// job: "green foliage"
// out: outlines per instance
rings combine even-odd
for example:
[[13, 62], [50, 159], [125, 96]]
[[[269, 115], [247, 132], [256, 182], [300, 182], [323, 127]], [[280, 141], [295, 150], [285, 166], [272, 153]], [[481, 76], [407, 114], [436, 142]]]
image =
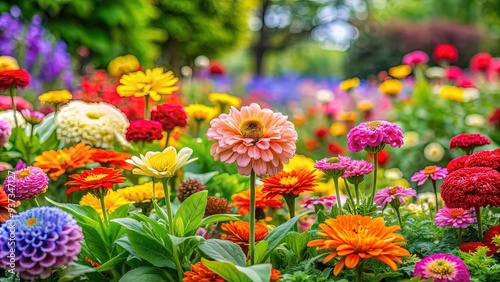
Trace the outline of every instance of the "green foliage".
[[264, 282], [268, 281], [271, 273], [271, 264], [262, 264], [245, 267], [241, 266], [234, 265], [233, 263], [226, 261], [210, 261], [205, 259], [201, 259], [205, 266], [219, 275], [228, 281], [241, 282]]
[[458, 254], [463, 261], [466, 265], [468, 269], [471, 274], [471, 281], [478, 282], [496, 282], [500, 281], [500, 262], [497, 256], [487, 256], [486, 253], [490, 250], [486, 247], [480, 247], [473, 253], [467, 253], [459, 251], [458, 250]]

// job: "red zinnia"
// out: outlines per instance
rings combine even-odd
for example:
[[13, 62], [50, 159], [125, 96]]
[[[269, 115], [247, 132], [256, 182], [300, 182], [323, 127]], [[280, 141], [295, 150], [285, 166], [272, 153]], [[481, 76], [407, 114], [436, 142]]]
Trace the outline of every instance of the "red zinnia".
[[[228, 223], [222, 223], [221, 229], [229, 234], [222, 234], [221, 239], [230, 241], [240, 246], [245, 254], [248, 253], [250, 233], [250, 223], [241, 221], [233, 222], [232, 221]], [[266, 226], [262, 223], [256, 222], [255, 227], [255, 241], [256, 243], [263, 240], [268, 235], [269, 231]]]
[[475, 153], [470, 156], [469, 157], [464, 164], [464, 167], [489, 167], [494, 169], [498, 171], [500, 171], [500, 148], [493, 150], [488, 150], [480, 151]]
[[335, 156], [341, 155], [345, 155], [345, 149], [340, 145], [337, 143], [333, 142], [328, 144], [327, 148], [330, 153]]
[[204, 262], [199, 262], [196, 264], [191, 264], [190, 267], [192, 271], [185, 271], [184, 274], [185, 276], [182, 281], [185, 282], [225, 282], [226, 280], [217, 274], [206, 267], [203, 263]]
[[498, 251], [500, 247], [493, 241], [494, 238], [499, 237], [500, 237], [500, 225], [495, 225], [497, 226], [493, 226], [486, 231], [483, 237], [483, 243], [491, 249], [492, 254], [497, 254]]
[[109, 168], [97, 167], [90, 170], [85, 170], [80, 174], [75, 174], [68, 176], [75, 180], [69, 181], [64, 185], [77, 185], [71, 188], [66, 191], [66, 194], [68, 194], [79, 190], [84, 191], [90, 189], [98, 189], [103, 188], [112, 189], [114, 184], [124, 183], [125, 178], [121, 174], [122, 170], [117, 170]]
[[320, 127], [315, 130], [315, 134], [318, 139], [326, 139], [328, 136], [328, 129], [324, 127]]
[[455, 46], [451, 44], [445, 44], [438, 44], [435, 48], [433, 54], [434, 60], [437, 62], [445, 61], [452, 62], [457, 61], [458, 57], [458, 52]]
[[470, 68], [475, 71], [485, 70], [489, 68], [492, 62], [492, 56], [488, 53], [478, 53], [471, 58], [470, 63]]
[[[389, 163], [390, 159], [390, 155], [388, 151], [387, 150], [383, 150], [378, 153], [378, 165], [383, 168]], [[369, 159], [373, 161], [373, 154], [371, 153], [368, 154]]]
[[467, 209], [491, 206], [496, 207], [500, 206], [500, 174], [499, 172], [488, 167], [466, 167], [449, 174], [441, 186], [441, 196], [446, 206], [450, 208], [460, 208]]
[[15, 70], [1, 70], [0, 73], [0, 90], [4, 91], [10, 88], [11, 87], [21, 87], [23, 88], [28, 86], [30, 81], [30, 77], [28, 73], [23, 69], [19, 69]]
[[481, 242], [467, 242], [459, 245], [459, 249], [463, 252], [469, 253], [474, 252], [472, 253], [477, 252], [477, 248], [482, 247], [488, 247], [489, 251], [487, 253], [488, 256], [490, 256], [496, 253], [497, 252], [493, 252], [490, 247]]
[[465, 162], [468, 160], [469, 156], [465, 155], [452, 159], [449, 163], [448, 162], [447, 169], [448, 173], [450, 173], [457, 170], [462, 168], [465, 166]]
[[182, 105], [174, 104], [163, 104], [161, 105], [155, 106], [151, 112], [151, 119], [160, 123], [165, 131], [170, 131], [177, 127], [185, 127], [187, 124], [187, 115]]
[[480, 146], [491, 144], [491, 141], [486, 137], [480, 134], [475, 133], [471, 134], [464, 133], [458, 135], [454, 137], [450, 140], [449, 148], [451, 149], [455, 148], [459, 148], [465, 151], [467, 155], [471, 155], [472, 154], [475, 147]]
[[151, 120], [139, 120], [137, 121], [132, 121], [129, 126], [126, 132], [126, 136], [125, 136], [128, 141], [144, 141], [151, 142], [154, 140], [161, 140], [163, 137], [162, 133], [163, 131], [162, 125], [159, 122]]

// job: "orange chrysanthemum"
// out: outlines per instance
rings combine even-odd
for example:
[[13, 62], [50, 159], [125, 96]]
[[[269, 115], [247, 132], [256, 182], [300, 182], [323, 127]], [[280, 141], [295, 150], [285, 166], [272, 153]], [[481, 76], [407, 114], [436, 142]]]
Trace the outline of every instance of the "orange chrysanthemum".
[[36, 157], [35, 160], [34, 166], [41, 168], [43, 171], [49, 175], [51, 179], [55, 181], [61, 175], [65, 173], [67, 169], [75, 169], [83, 167], [87, 164], [92, 162], [91, 157], [92, 151], [91, 147], [86, 145], [83, 143], [79, 143], [73, 147], [67, 148], [62, 149], [57, 151], [52, 150], [43, 152], [42, 155]]
[[275, 282], [279, 280], [282, 276], [280, 271], [274, 268], [271, 268], [270, 282]]
[[91, 157], [92, 162], [98, 162], [104, 167], [109, 167], [114, 168], [119, 167], [128, 170], [133, 170], [134, 166], [125, 162], [126, 159], [131, 159], [132, 155], [128, 153], [124, 152], [117, 152], [113, 150], [93, 149]]
[[185, 271], [184, 274], [185, 276], [182, 281], [185, 282], [225, 282], [226, 280], [206, 267], [202, 262], [198, 262], [198, 264], [191, 264], [190, 267], [192, 271]]
[[315, 246], [317, 250], [332, 250], [332, 253], [325, 257], [323, 262], [326, 263], [338, 256], [342, 257], [335, 266], [333, 273], [337, 276], [344, 267], [351, 268], [356, 267], [361, 259], [375, 258], [383, 262], [396, 272], [397, 268], [396, 262], [403, 263], [398, 257], [404, 257], [410, 254], [408, 251], [400, 246], [404, 244], [404, 237], [400, 234], [393, 232], [401, 228], [397, 226], [386, 227], [383, 218], [379, 217], [373, 219], [369, 216], [353, 215], [340, 215], [336, 218], [327, 220], [318, 226], [324, 232], [317, 232], [317, 235], [326, 237], [326, 239], [311, 240], [308, 244], [309, 247]]
[[69, 181], [64, 185], [77, 185], [71, 188], [66, 191], [66, 194], [68, 194], [79, 190], [84, 191], [90, 189], [98, 189], [103, 188], [112, 189], [114, 184], [124, 183], [125, 178], [121, 174], [122, 170], [116, 170], [111, 168], [97, 167], [90, 170], [85, 170], [80, 174], [75, 174], [68, 176], [75, 180]]
[[[222, 234], [221, 239], [230, 241], [240, 246], [245, 254], [248, 254], [250, 231], [250, 223], [241, 221], [233, 222], [228, 223], [223, 223], [221, 227], [223, 231], [227, 232], [229, 234]], [[256, 243], [262, 240], [267, 236], [269, 232], [266, 225], [257, 222], [255, 225], [255, 243]]]
[[284, 171], [280, 172], [274, 176], [267, 177], [261, 180], [264, 184], [264, 188], [262, 190], [263, 193], [267, 193], [267, 197], [273, 198], [279, 195], [298, 195], [305, 191], [309, 191], [314, 192], [314, 187], [317, 186], [315, 174], [315, 170], [298, 169], [300, 170], [293, 170], [288, 172]]
[[[275, 208], [279, 208], [284, 205], [281, 200], [283, 198], [279, 195], [274, 197], [269, 197], [268, 194], [263, 192], [264, 186], [256, 186], [255, 208], [260, 208], [264, 210], [268, 207]], [[238, 207], [238, 215], [244, 215], [248, 213], [250, 209], [250, 190], [248, 189], [233, 195], [232, 198], [233, 202], [231, 206]]]

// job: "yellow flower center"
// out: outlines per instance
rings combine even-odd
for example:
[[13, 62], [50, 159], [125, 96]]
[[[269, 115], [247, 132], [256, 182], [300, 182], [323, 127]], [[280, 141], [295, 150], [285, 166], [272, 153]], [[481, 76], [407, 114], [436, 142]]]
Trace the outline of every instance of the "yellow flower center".
[[455, 209], [450, 212], [450, 216], [454, 218], [460, 216], [462, 216], [464, 214], [464, 210], [460, 209]]
[[338, 157], [332, 157], [326, 160], [328, 161], [326, 162], [331, 163], [338, 163], [340, 161]]
[[393, 187], [395, 188], [392, 188], [387, 191], [389, 195], [393, 195], [397, 193], [398, 189], [399, 188]]
[[56, 158], [57, 158], [58, 163], [61, 164], [68, 163], [70, 160], [69, 156], [67, 156], [69, 155], [63, 152], [59, 152]]
[[31, 174], [31, 170], [30, 170], [26, 168], [21, 170], [16, 174], [17, 178], [23, 178], [27, 177]]
[[97, 181], [102, 179], [106, 177], [107, 175], [108, 177], [108, 174], [104, 174], [100, 173], [101, 174], [93, 174], [88, 176], [83, 179], [88, 182], [93, 181]]
[[285, 177], [280, 180], [280, 184], [284, 186], [290, 186], [294, 185], [298, 182], [298, 178], [294, 176], [289, 176]]
[[436, 171], [436, 166], [426, 166], [424, 169], [424, 173], [425, 175], [429, 175], [435, 173]]
[[175, 165], [177, 161], [177, 156], [175, 152], [171, 151], [167, 151], [167, 152], [158, 153], [150, 157], [148, 161], [149, 161], [150, 166], [154, 169], [158, 171], [168, 171], [172, 169]]
[[243, 137], [248, 138], [252, 138], [256, 142], [265, 135], [265, 133], [266, 129], [264, 123], [259, 119], [255, 118], [251, 118], [245, 120], [240, 124], [239, 129]]
[[436, 259], [429, 264], [428, 268], [432, 273], [437, 275], [441, 277], [448, 277], [453, 275], [454, 273], [454, 268], [447, 260], [441, 259]]
[[368, 129], [369, 128], [373, 130], [377, 128], [381, 123], [380, 121], [373, 121], [367, 124]]
[[88, 119], [92, 119], [96, 120], [99, 119], [106, 114], [102, 112], [88, 112], [87, 114], [86, 112], [86, 117], [90, 118]]
[[37, 222], [37, 219], [33, 217], [31, 218], [30, 218], [24, 223], [28, 226], [31, 226]]

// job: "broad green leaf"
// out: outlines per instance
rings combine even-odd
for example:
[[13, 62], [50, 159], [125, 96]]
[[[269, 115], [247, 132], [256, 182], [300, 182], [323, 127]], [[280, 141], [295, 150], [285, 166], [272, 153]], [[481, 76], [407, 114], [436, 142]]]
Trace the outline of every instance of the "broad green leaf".
[[246, 264], [246, 256], [240, 247], [236, 244], [232, 242], [224, 240], [214, 239], [209, 239], [199, 245], [198, 248], [204, 255], [218, 261], [227, 261], [233, 263], [234, 265], [245, 266]]
[[142, 232], [137, 232], [132, 230], [128, 230], [127, 235], [130, 241], [130, 245], [131, 245], [133, 249], [139, 256], [152, 264], [157, 267], [167, 267], [171, 268], [176, 269], [175, 263], [172, 259], [173, 255], [170, 249], [163, 245], [155, 239], [147, 235]]
[[212, 261], [202, 259], [203, 264], [216, 273], [228, 281], [237, 282], [265, 282], [269, 281], [271, 273], [272, 264], [260, 264], [247, 267], [237, 266], [230, 262]]
[[167, 222], [168, 222], [168, 216], [166, 210], [162, 209], [156, 202], [157, 201], [153, 201], [153, 205], [155, 209], [156, 213], [158, 216], [160, 218]]
[[89, 251], [93, 256], [101, 261], [106, 261], [110, 259], [110, 256], [107, 250], [112, 246], [108, 246], [106, 238], [103, 238], [100, 233], [95, 227], [95, 225], [88, 224], [84, 222], [80, 222], [79, 225], [81, 226], [84, 237], [85, 242], [88, 247]]
[[[152, 235], [160, 241], [163, 238], [168, 234], [165, 226], [162, 225], [156, 221], [142, 214], [134, 214], [133, 217], [138, 220], [142, 221], [150, 225]], [[145, 228], [145, 226], [142, 227]]]
[[262, 240], [255, 245], [254, 254], [254, 260], [256, 264], [263, 262], [263, 258], [265, 257], [268, 244], [266, 241]]
[[180, 227], [179, 218], [182, 222], [183, 229], [176, 228], [175, 236], [193, 235], [189, 233], [198, 229], [202, 221], [204, 215], [207, 202], [207, 197], [208, 191], [204, 190], [206, 191], [201, 191], [194, 194], [189, 197], [181, 204], [174, 217], [174, 224]]
[[79, 222], [87, 222], [92, 221], [96, 223], [101, 222], [103, 222], [102, 221], [99, 215], [94, 208], [93, 208], [89, 206], [82, 206], [77, 204], [59, 203], [50, 199], [46, 197], [45, 199], [52, 204], [72, 214], [75, 219]]
[[91, 273], [96, 271], [96, 268], [80, 264], [73, 262], [62, 272], [58, 281], [59, 282], [68, 282], [73, 281], [78, 278], [84, 275], [84, 274]]
[[110, 213], [108, 217], [109, 219], [110, 220], [118, 218], [124, 218], [127, 216], [129, 209], [130, 204], [128, 204], [120, 207], [111, 213]]
[[139, 232], [143, 232], [143, 228], [140, 222], [134, 219], [130, 218], [119, 218], [111, 221], [119, 224], [126, 228], [128, 230]]
[[243, 273], [248, 277], [254, 282], [266, 282], [270, 280], [272, 264], [258, 264], [252, 266], [246, 267], [236, 266], [237, 269]]
[[155, 282], [176, 281], [169, 273], [158, 268], [152, 267], [143, 266], [133, 269], [122, 276], [119, 282], [136, 282], [140, 281]]
[[219, 222], [226, 221], [238, 221], [240, 220], [239, 215], [225, 214], [216, 214], [207, 217], [203, 219], [200, 225], [200, 226], [204, 226]]
[[116, 265], [125, 261], [126, 261], [127, 258], [129, 254], [127, 251], [124, 251], [103, 264], [96, 269], [96, 271], [100, 272], [109, 270], [113, 268]]
[[188, 240], [195, 239], [198, 241], [201, 241], [206, 240], [203, 237], [199, 236], [194, 236], [182, 237], [178, 237], [168, 234], [169, 237], [174, 245], [177, 246]]
[[307, 249], [307, 243], [312, 239], [310, 233], [306, 232], [302, 233], [294, 232], [290, 232], [285, 236], [284, 241], [288, 249], [292, 251], [295, 255], [298, 260], [300, 261], [304, 254], [306, 249]]

